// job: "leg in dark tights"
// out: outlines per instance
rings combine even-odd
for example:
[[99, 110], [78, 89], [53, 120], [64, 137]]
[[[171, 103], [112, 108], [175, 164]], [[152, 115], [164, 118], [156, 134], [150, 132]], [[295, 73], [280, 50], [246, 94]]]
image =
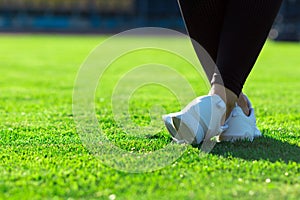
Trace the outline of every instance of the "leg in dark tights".
[[[192, 41], [196, 52], [201, 62], [201, 58], [203, 57], [202, 52], [199, 48], [199, 44], [207, 51], [212, 59], [216, 63], [217, 59], [220, 36], [222, 29], [224, 18], [226, 5], [227, 0], [178, 0], [181, 10], [189, 36], [193, 39]], [[211, 65], [205, 65], [204, 69], [210, 82], [212, 80], [213, 72], [215, 71]], [[198, 43], [198, 44], [194, 44], [194, 41]]]
[[208, 73], [208, 78], [214, 83], [221, 84], [233, 92], [238, 96], [241, 92], [244, 84], [266, 40], [269, 31], [279, 9], [282, 0], [179, 0], [181, 8], [190, 37], [197, 41], [201, 45], [205, 48], [217, 65], [219, 72], [215, 73], [213, 77]]
[[241, 92], [244, 84], [255, 63], [260, 52], [266, 40], [271, 27], [279, 9], [282, 0], [229, 0], [227, 8], [221, 35], [220, 40], [216, 65], [217, 64], [220, 74], [215, 74], [215, 76], [221, 76], [224, 82], [224, 86], [234, 92], [238, 96]]

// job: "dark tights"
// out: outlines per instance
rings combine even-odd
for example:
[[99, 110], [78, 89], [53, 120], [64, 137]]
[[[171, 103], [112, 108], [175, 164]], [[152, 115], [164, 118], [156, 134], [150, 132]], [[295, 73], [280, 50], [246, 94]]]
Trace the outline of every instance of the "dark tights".
[[[221, 84], [232, 91], [238, 96], [241, 92], [244, 84], [255, 63], [260, 52], [265, 42], [274, 20], [280, 7], [282, 0], [178, 0], [179, 2], [188, 32], [191, 38], [198, 42], [209, 54], [216, 64], [218, 69], [215, 73], [210, 73], [211, 69], [205, 69], [207, 66], [203, 66], [206, 72], [208, 77], [212, 84], [216, 83]], [[197, 49], [195, 48], [197, 54]]]

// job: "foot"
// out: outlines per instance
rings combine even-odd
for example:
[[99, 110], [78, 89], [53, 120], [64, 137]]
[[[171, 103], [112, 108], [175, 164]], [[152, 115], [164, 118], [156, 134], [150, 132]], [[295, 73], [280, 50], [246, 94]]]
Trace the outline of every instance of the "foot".
[[235, 106], [225, 123], [228, 127], [228, 129], [226, 130], [220, 135], [219, 140], [222, 141], [227, 141], [244, 140], [248, 140], [253, 141], [255, 137], [259, 137], [262, 135], [256, 125], [256, 119], [255, 115], [254, 110], [247, 96], [243, 95], [243, 98], [246, 102], [247, 106], [243, 106], [248, 109], [248, 111], [249, 115], [245, 114], [244, 110], [239, 106]]
[[222, 98], [217, 95], [208, 95], [206, 96], [198, 97], [185, 107], [182, 111], [165, 115], [163, 117], [164, 122], [173, 139], [178, 143], [195, 144], [200, 144], [204, 140], [208, 140], [215, 136], [220, 135], [224, 131], [221, 126], [221, 122], [226, 110], [226, 105]]

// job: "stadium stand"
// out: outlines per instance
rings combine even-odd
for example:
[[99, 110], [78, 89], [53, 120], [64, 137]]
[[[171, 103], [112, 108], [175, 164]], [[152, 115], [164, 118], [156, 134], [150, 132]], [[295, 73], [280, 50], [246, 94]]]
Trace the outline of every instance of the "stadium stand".
[[[185, 32], [184, 26], [176, 0], [0, 0], [0, 32], [35, 32], [33, 31], [50, 32], [117, 32], [132, 28], [147, 26], [153, 26], [169, 28]], [[284, 0], [283, 4], [274, 26], [271, 32], [270, 37], [277, 40], [292, 40], [290, 41], [300, 40], [300, 0]]]
[[270, 34], [270, 38], [280, 41], [300, 41], [300, 0], [284, 0], [276, 21]]
[[118, 31], [143, 26], [159, 26], [176, 29], [183, 29], [183, 24], [177, 4], [175, 0], [93, 0], [0, 0], [0, 31], [63, 31], [78, 32], [93, 31], [108, 32]]

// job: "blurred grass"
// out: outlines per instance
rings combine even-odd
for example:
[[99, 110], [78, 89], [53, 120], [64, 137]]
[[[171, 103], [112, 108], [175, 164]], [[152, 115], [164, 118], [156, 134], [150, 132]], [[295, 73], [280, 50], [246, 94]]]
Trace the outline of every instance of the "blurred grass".
[[[299, 102], [300, 84], [300, 45], [296, 43], [280, 43], [268, 42], [246, 84], [245, 91], [251, 99], [256, 109], [259, 127], [265, 136], [252, 142], [222, 143], [217, 145], [211, 153], [205, 157], [199, 158], [199, 149], [190, 147], [177, 161], [161, 170], [147, 173], [133, 174], [117, 171], [103, 164], [85, 149], [77, 135], [72, 115], [72, 93], [77, 71], [89, 52], [106, 37], [100, 36], [0, 35], [0, 54], [0, 122], [0, 199], [107, 199], [115, 197], [119, 199], [278, 199], [298, 199], [300, 195], [300, 139], [300, 106]], [[128, 137], [114, 121], [110, 108], [110, 92], [117, 78], [119, 70], [108, 71], [105, 80], [106, 90], [98, 91], [96, 106], [97, 115], [104, 131], [115, 144], [123, 149], [144, 152], [154, 151], [161, 148], [171, 141], [164, 128], [155, 137], [141, 138]], [[173, 112], [180, 108], [175, 96], [163, 88], [153, 87], [146, 87], [134, 94], [130, 104], [134, 122], [140, 125], [147, 125], [150, 119], [146, 111], [154, 104], [162, 104], [167, 112]], [[204, 94], [207, 90], [199, 78], [187, 64], [169, 55], [148, 52], [138, 56], [146, 63], [154, 58], [159, 61], [173, 64], [183, 74], [187, 77], [198, 95]], [[139, 63], [137, 53], [128, 56], [126, 61], [116, 62], [113, 69], [127, 69], [124, 64]], [[176, 39], [169, 38], [168, 42], [176, 44]], [[147, 79], [147, 73], [138, 78]], [[124, 43], [131, 42], [124, 39]]]

